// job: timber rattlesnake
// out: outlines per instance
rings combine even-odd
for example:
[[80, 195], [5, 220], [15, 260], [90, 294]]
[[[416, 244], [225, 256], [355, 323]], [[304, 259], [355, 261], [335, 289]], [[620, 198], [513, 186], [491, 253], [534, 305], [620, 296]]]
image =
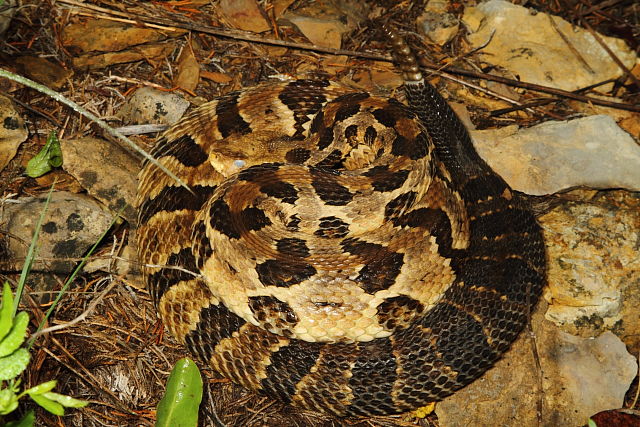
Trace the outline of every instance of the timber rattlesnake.
[[139, 253], [150, 292], [166, 327], [195, 354], [234, 382], [292, 404], [341, 416], [401, 413], [445, 397], [480, 376], [505, 352], [523, 327], [545, 281], [545, 255], [541, 230], [523, 200], [478, 156], [463, 125], [437, 91], [423, 79], [407, 46], [397, 36], [389, 35], [403, 65], [408, 106], [324, 80], [299, 80], [263, 84], [219, 97], [190, 113], [160, 138], [151, 154], [190, 186], [189, 192], [148, 162], [140, 175], [138, 202], [140, 209]]

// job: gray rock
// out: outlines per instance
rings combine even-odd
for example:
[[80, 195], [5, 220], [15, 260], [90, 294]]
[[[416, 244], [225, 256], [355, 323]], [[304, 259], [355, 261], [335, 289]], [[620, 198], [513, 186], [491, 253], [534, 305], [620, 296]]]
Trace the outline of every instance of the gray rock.
[[189, 102], [179, 95], [174, 93], [166, 92], [148, 87], [144, 87], [136, 91], [128, 100], [116, 114], [126, 124], [145, 124], [150, 123], [171, 125], [177, 122], [182, 116], [189, 106]]
[[635, 191], [640, 190], [640, 146], [608, 116], [597, 115], [563, 122], [550, 121], [527, 129], [518, 130], [518, 126], [511, 126], [496, 130], [472, 131], [474, 144], [479, 153], [497, 173], [501, 175], [514, 189], [533, 195], [545, 195], [580, 186], [603, 189], [612, 188], [623, 188]]
[[81, 185], [91, 195], [108, 207], [115, 213], [121, 212], [125, 219], [132, 224], [137, 224], [137, 214], [134, 207], [137, 184], [136, 176], [140, 168], [138, 160], [133, 158], [128, 152], [112, 142], [92, 137], [86, 137], [75, 139], [65, 139], [60, 142], [64, 160], [63, 168], [78, 180]]
[[621, 191], [612, 194], [607, 194], [586, 202], [573, 202], [561, 206], [539, 218], [544, 230], [549, 262], [548, 277], [549, 285], [544, 296], [550, 305], [545, 317], [567, 332], [584, 336], [596, 336], [607, 330], [611, 330], [623, 339], [634, 354], [640, 349], [640, 313], [637, 308], [640, 301], [640, 259], [638, 255], [638, 242], [640, 238], [640, 199], [632, 194]]
[[6, 0], [3, 5], [3, 9], [0, 13], [0, 36], [4, 34], [8, 28], [14, 15], [17, 8], [16, 0]]
[[440, 426], [513, 426], [516, 419], [519, 426], [528, 427], [538, 426], [537, 413], [538, 402], [542, 403], [541, 426], [580, 426], [586, 424], [589, 417], [602, 410], [622, 407], [624, 396], [637, 372], [637, 363], [634, 357], [627, 352], [623, 343], [612, 332], [606, 332], [596, 339], [575, 337], [559, 330], [549, 322], [543, 320], [542, 315], [546, 307], [543, 302], [534, 315], [532, 321], [541, 368], [538, 373], [532, 349], [532, 342], [527, 333], [523, 334], [499, 362], [480, 379], [437, 404], [436, 409]]
[[[93, 199], [88, 196], [61, 191], [53, 193], [42, 226], [38, 240], [37, 260], [33, 266], [31, 279], [36, 279], [38, 271], [45, 271], [40, 279], [43, 281], [35, 287], [48, 290], [57, 284], [55, 274], [65, 276], [74, 268], [78, 261], [94, 243], [96, 243], [112, 222], [113, 216], [101, 208]], [[31, 197], [21, 198], [5, 204], [3, 211], [2, 226], [4, 232], [11, 236], [8, 246], [9, 254], [17, 269], [21, 268], [37, 224], [45, 205], [46, 194], [41, 197]]]

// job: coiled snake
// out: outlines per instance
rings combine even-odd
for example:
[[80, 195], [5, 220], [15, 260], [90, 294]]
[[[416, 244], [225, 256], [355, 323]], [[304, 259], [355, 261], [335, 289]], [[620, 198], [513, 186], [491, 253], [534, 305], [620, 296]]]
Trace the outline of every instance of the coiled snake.
[[301, 407], [342, 416], [402, 413], [448, 395], [479, 377], [507, 350], [525, 324], [545, 282], [545, 255], [541, 229], [523, 200], [478, 156], [464, 127], [443, 98], [423, 79], [403, 39], [389, 35], [404, 72], [407, 106], [394, 99], [384, 99], [325, 80], [298, 80], [265, 84], [228, 94], [197, 108], [161, 136], [151, 154], [190, 186], [187, 191], [149, 162], [143, 165], [139, 186], [139, 254], [150, 293], [167, 328], [197, 356], [236, 383]]

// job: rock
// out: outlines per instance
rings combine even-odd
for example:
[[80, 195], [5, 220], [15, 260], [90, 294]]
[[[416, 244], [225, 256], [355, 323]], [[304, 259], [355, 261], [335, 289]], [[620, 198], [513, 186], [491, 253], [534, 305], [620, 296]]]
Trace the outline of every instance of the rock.
[[591, 415], [603, 410], [619, 408], [624, 404], [624, 397], [638, 371], [637, 359], [628, 353], [623, 342], [611, 332], [606, 332], [595, 339], [578, 337], [559, 331], [554, 339], [555, 345], [550, 345], [546, 351], [541, 352], [541, 363], [544, 374], [543, 385], [545, 400], [551, 412], [544, 418], [557, 425], [578, 426], [585, 425]]
[[116, 114], [125, 124], [145, 124], [150, 123], [171, 125], [177, 122], [182, 116], [189, 106], [189, 102], [184, 99], [181, 95], [174, 93], [162, 91], [148, 87], [144, 87], [135, 91], [132, 95]]
[[640, 312], [637, 308], [640, 303], [640, 262], [637, 245], [640, 238], [640, 196], [620, 191], [617, 196], [607, 195], [602, 198], [583, 202], [566, 203], [539, 218], [544, 230], [549, 262], [548, 287], [544, 297], [550, 304], [545, 317], [567, 332], [584, 336], [595, 336], [609, 329], [620, 336], [634, 353], [640, 350]]
[[[463, 20], [473, 32], [467, 37], [473, 48], [479, 47], [490, 41], [479, 53], [482, 59], [488, 63], [503, 67], [524, 81], [571, 91], [609, 79], [615, 79], [621, 75], [622, 71], [589, 32], [560, 18], [541, 13], [535, 13], [531, 10], [502, 0], [491, 0], [474, 8], [467, 7]], [[635, 53], [620, 39], [600, 35], [606, 44], [628, 68], [632, 68], [637, 60]], [[580, 55], [581, 59], [571, 50], [558, 32], [563, 34]], [[478, 27], [479, 11], [483, 15]]]
[[87, 192], [105, 205], [114, 213], [122, 212], [123, 217], [130, 223], [135, 225], [137, 221], [137, 213], [134, 207], [137, 184], [136, 176], [140, 168], [139, 162], [128, 154], [128, 152], [112, 142], [92, 137], [85, 137], [76, 139], [62, 139], [61, 144], [64, 160], [63, 167], [68, 173], [75, 177]]
[[373, 90], [377, 92], [382, 88], [389, 92], [399, 87], [403, 84], [403, 79], [397, 72], [393, 64], [377, 61], [372, 63], [372, 65], [366, 69], [357, 71], [353, 73], [352, 82], [348, 82], [366, 90]]
[[4, 96], [0, 96], [0, 120], [2, 124], [0, 127], [0, 171], [2, 171], [16, 154], [19, 146], [27, 138], [28, 134], [24, 121], [9, 98]]
[[130, 243], [125, 246], [113, 257], [101, 257], [90, 260], [84, 265], [83, 271], [89, 273], [101, 271], [111, 274], [115, 274], [126, 279], [126, 284], [132, 286], [137, 289], [144, 290], [145, 286], [140, 269], [136, 262], [137, 258], [137, 253], [134, 244], [131, 243], [135, 241], [134, 234], [130, 234], [128, 240]]
[[440, 426], [489, 426], [512, 425], [515, 419], [520, 427], [538, 426], [536, 411], [538, 400], [542, 399], [542, 425], [580, 426], [586, 424], [589, 416], [602, 410], [621, 407], [624, 396], [637, 372], [636, 359], [627, 352], [623, 343], [613, 333], [607, 332], [596, 339], [576, 337], [558, 330], [549, 322], [542, 320], [545, 306], [543, 302], [531, 318], [542, 371], [542, 391], [531, 345], [531, 339], [524, 333], [500, 361], [481, 378], [437, 404], [436, 409]]
[[448, 12], [448, 0], [431, 0], [428, 3], [423, 14], [417, 19], [418, 31], [426, 36], [435, 43], [442, 46], [452, 40], [459, 30], [459, 19], [453, 14]]
[[[63, 279], [78, 263], [77, 259], [82, 257], [92, 245], [96, 243], [112, 222], [113, 216], [104, 210], [89, 196], [61, 191], [53, 193], [44, 219], [38, 241], [37, 260], [34, 264], [29, 280], [37, 288], [43, 290], [50, 290], [58, 285], [58, 280]], [[11, 259], [16, 261], [14, 268], [21, 268], [23, 263], [37, 223], [44, 208], [47, 195], [39, 197], [29, 197], [17, 199], [4, 206], [3, 231], [12, 235], [8, 247]], [[37, 274], [38, 270], [47, 272], [45, 274]]]
[[594, 188], [623, 188], [635, 191], [640, 190], [640, 146], [608, 116], [598, 115], [562, 122], [551, 121], [526, 129], [518, 130], [517, 126], [511, 126], [496, 130], [472, 131], [474, 145], [480, 154], [496, 172], [500, 174], [514, 189], [533, 195], [551, 194], [574, 187], [583, 186]]
[[20, 73], [31, 79], [43, 84], [52, 89], [57, 90], [61, 88], [66, 83], [72, 72], [55, 63], [51, 62], [44, 58], [27, 56], [26, 56], [16, 58], [14, 62], [20, 71]]
[[247, 31], [258, 32], [263, 32], [269, 30], [270, 28], [255, 0], [222, 0], [218, 3], [222, 13], [225, 17], [232, 27]]

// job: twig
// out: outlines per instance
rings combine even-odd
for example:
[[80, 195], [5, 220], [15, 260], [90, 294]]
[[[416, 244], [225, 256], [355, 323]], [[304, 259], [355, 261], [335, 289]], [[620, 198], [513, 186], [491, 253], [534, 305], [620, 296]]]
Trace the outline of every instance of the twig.
[[37, 109], [25, 103], [14, 97], [4, 94], [7, 96], [14, 102], [24, 108], [39, 116], [40, 116], [49, 121], [57, 127], [59, 128], [63, 125], [55, 119], [44, 112]]
[[567, 37], [560, 29], [555, 21], [553, 15], [547, 15], [552, 27], [556, 32], [562, 39], [569, 49], [584, 67], [590, 74], [595, 74], [595, 71], [593, 69], [584, 58]]
[[138, 125], [130, 125], [116, 128], [114, 129], [124, 135], [138, 135], [142, 134], [162, 132], [166, 130], [170, 126], [163, 124], [142, 124]]
[[[560, 101], [560, 98], [546, 98], [526, 103], [524, 103], [520, 106], [516, 106], [502, 109], [494, 110], [490, 112], [490, 116], [494, 117], [498, 116], [512, 112], [518, 111], [526, 108], [533, 107], [541, 106]], [[584, 87], [576, 90], [575, 93], [580, 93], [597, 87], [606, 84], [611, 83], [616, 81], [616, 79], [607, 79], [607, 80]]]
[[[629, 104], [603, 100], [597, 98], [589, 97], [560, 89], [515, 80], [490, 74], [452, 67], [446, 67], [447, 73], [462, 75], [469, 77], [483, 79], [502, 83], [511, 86], [532, 90], [538, 92], [550, 94], [586, 103], [636, 112], [640, 112], [640, 105]], [[417, 59], [421, 66], [430, 70], [435, 70], [439, 68], [422, 57]]]
[[601, 3], [594, 5], [583, 11], [578, 13], [576, 17], [581, 17], [601, 10], [615, 5], [620, 2], [626, 0], [608, 0]]
[[640, 81], [625, 65], [618, 57], [609, 47], [600, 36], [596, 33], [588, 22], [584, 19], [583, 23], [585, 27], [594, 38], [607, 53], [610, 57], [618, 66], [623, 72], [625, 78], [630, 78], [636, 85], [640, 87]]

